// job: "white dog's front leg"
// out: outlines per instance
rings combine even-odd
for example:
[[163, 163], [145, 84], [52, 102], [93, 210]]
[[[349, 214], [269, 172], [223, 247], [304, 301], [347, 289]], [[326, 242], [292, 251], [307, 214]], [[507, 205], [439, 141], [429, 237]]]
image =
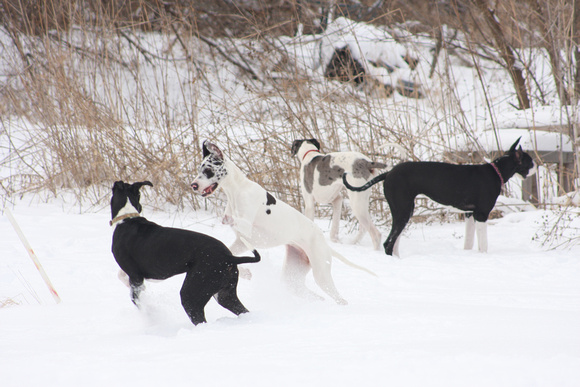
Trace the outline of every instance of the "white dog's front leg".
[[240, 235], [236, 235], [236, 239], [232, 245], [229, 248], [233, 255], [238, 255], [248, 250], [248, 247], [241, 240], [239, 236]]
[[233, 220], [231, 206], [229, 200], [226, 205], [226, 206], [223, 218], [222, 219], [222, 224], [232, 226], [234, 222]]
[[465, 218], [465, 230], [464, 249], [466, 250], [470, 250], [472, 249], [474, 244], [475, 230], [475, 222], [474, 217], [472, 214], [468, 214]]
[[130, 286], [129, 276], [121, 269], [119, 269], [118, 275], [118, 279], [129, 288], [130, 288], [131, 284]]
[[480, 252], [487, 252], [488, 247], [487, 234], [487, 223], [485, 222], [475, 222], [475, 227], [477, 235], [478, 243], [478, 247]]

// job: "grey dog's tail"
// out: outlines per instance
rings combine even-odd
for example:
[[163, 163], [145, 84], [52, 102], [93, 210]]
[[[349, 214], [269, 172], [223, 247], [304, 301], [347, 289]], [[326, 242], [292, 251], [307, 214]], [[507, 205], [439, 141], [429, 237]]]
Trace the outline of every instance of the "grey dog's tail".
[[244, 256], [240, 257], [234, 256], [230, 257], [229, 262], [233, 264], [234, 264], [255, 263], [260, 261], [261, 257], [259, 253], [258, 253], [256, 249], [252, 250], [254, 257]]
[[389, 172], [385, 172], [375, 177], [362, 186], [358, 187], [355, 187], [349, 184], [346, 177], [347, 173], [345, 172], [342, 177], [343, 182], [346, 188], [352, 191], [358, 192], [367, 190], [368, 189], [379, 182], [384, 180]]

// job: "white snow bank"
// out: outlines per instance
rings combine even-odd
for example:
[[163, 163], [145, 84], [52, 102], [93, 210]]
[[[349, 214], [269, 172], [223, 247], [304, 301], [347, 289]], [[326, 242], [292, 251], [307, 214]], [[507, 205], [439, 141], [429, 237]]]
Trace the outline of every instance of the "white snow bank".
[[575, 190], [577, 191], [570, 192], [558, 197], [553, 198], [552, 201], [555, 205], [556, 204], [564, 206], [575, 206], [580, 207], [580, 190]]
[[[580, 116], [577, 115], [578, 107], [570, 106], [552, 106], [539, 106], [532, 108], [523, 110], [509, 111], [503, 113], [496, 118], [495, 125], [500, 128], [523, 128], [527, 129], [566, 126], [570, 123], [580, 122]], [[486, 129], [490, 129], [491, 122], [490, 121]]]
[[[572, 152], [572, 142], [568, 135], [554, 132], [538, 131], [523, 129], [511, 128], [509, 129], [500, 129], [496, 131], [489, 130], [485, 130], [477, 134], [477, 141], [486, 152], [500, 152], [507, 151], [516, 140], [521, 137], [519, 144], [526, 152], [531, 150], [553, 152], [561, 149], [565, 152]], [[457, 138], [456, 146], [456, 150], [461, 151], [474, 151], [471, 141], [462, 136]]]

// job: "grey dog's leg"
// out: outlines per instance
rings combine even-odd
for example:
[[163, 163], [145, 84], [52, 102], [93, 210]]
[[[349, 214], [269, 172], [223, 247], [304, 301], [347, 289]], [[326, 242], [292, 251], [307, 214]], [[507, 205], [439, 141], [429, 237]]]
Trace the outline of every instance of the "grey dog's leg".
[[375, 250], [379, 250], [381, 243], [381, 234], [374, 224], [368, 210], [371, 191], [369, 190], [362, 192], [355, 192], [349, 191], [349, 200], [353, 215], [359, 221], [359, 233], [354, 243], [360, 242], [365, 232], [368, 232], [371, 238]]
[[336, 242], [340, 241], [338, 236], [339, 232], [339, 228], [342, 210], [342, 205], [343, 199], [340, 193], [336, 197], [332, 202], [333, 212], [331, 225], [330, 232], [330, 237], [331, 241]]

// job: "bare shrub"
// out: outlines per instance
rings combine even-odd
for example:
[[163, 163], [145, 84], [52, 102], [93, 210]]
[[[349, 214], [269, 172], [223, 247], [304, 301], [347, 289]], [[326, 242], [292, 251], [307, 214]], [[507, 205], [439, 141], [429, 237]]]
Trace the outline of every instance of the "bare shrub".
[[[486, 72], [497, 71], [498, 56], [486, 42], [484, 32], [470, 35], [476, 22], [464, 25], [473, 9], [464, 2], [449, 2], [439, 10], [422, 3], [421, 23], [391, 24], [406, 21], [413, 10], [402, 5], [396, 10], [386, 8], [386, 1], [375, 7], [353, 8], [350, 15], [379, 24], [389, 22], [388, 29], [403, 44], [420, 44], [421, 60], [417, 68], [432, 83], [421, 102], [395, 94], [392, 98], [349, 82], [328, 81], [321, 77], [320, 65], [299, 63], [304, 57], [316, 61], [320, 43], [315, 35], [293, 35], [304, 21], [304, 31], [319, 32], [332, 9], [301, 8], [291, 1], [284, 13], [269, 6], [275, 2], [248, 2], [234, 13], [213, 13], [217, 3], [140, 1], [132, 2], [69, 2], [62, 17], [47, 10], [40, 11], [53, 21], [31, 30], [34, 17], [20, 10], [18, 0], [0, 0], [2, 7], [13, 10], [1, 18], [0, 103], [1, 123], [0, 129], [1, 169], [11, 172], [0, 180], [5, 197], [26, 192], [74, 192], [80, 202], [107, 203], [111, 184], [118, 179], [131, 181], [147, 179], [155, 183], [153, 201], [157, 205], [169, 203], [182, 207], [222, 209], [222, 196], [199, 200], [189, 187], [201, 158], [200, 144], [206, 138], [217, 142], [249, 177], [298, 209], [302, 207], [298, 186], [298, 160], [290, 158], [290, 145], [294, 139], [315, 137], [321, 141], [324, 151], [357, 150], [388, 164], [400, 162], [400, 155], [392, 149], [379, 148], [388, 141], [404, 146], [411, 160], [444, 159], [445, 152], [453, 149], [456, 136], [465, 136], [475, 149], [481, 150], [470, 113], [465, 111], [451, 62], [476, 68], [481, 88], [472, 96], [493, 118], [502, 101], [494, 102], [495, 92], [487, 88]], [[372, 213], [383, 214], [388, 210], [379, 188], [375, 189], [371, 199]], [[523, 47], [527, 41], [510, 28], [509, 43], [514, 47]], [[532, 101], [545, 99], [545, 90], [530, 87]], [[440, 25], [454, 17], [455, 29]], [[498, 12], [509, 16], [510, 7], [501, 7]], [[285, 24], [283, 15], [297, 17]], [[411, 36], [406, 29], [413, 28], [419, 35]], [[322, 207], [319, 214], [329, 215], [328, 208]], [[524, 69], [533, 80], [533, 68]], [[429, 49], [439, 45], [436, 56]], [[333, 14], [342, 14], [339, 6]]]

